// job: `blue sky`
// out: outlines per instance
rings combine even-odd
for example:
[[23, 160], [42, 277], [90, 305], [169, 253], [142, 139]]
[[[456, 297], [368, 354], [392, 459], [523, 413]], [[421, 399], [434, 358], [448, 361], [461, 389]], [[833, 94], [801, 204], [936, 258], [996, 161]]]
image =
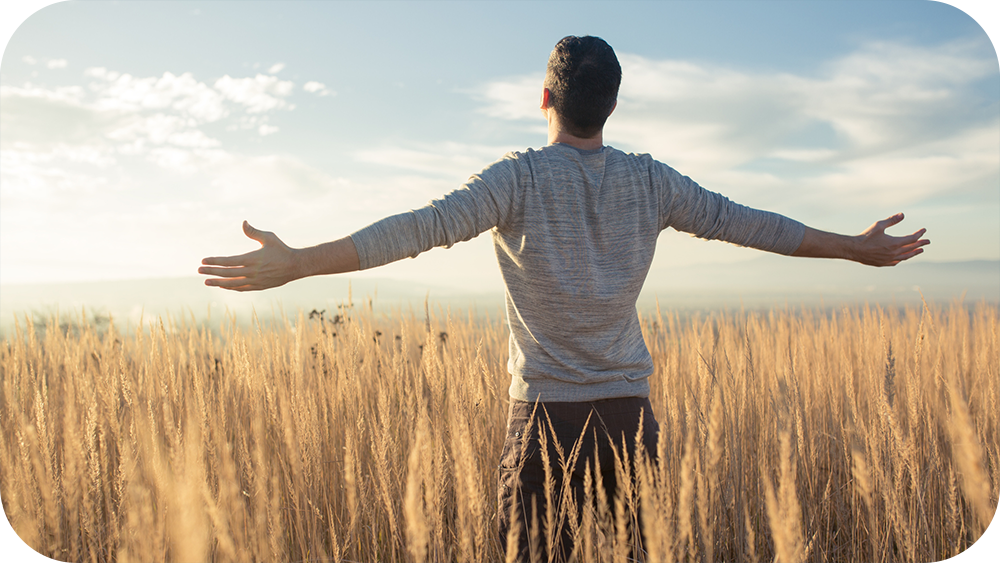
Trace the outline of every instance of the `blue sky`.
[[[605, 142], [627, 151], [648, 152], [707, 187], [748, 205], [784, 213], [817, 228], [853, 234], [899, 210], [908, 214], [897, 235], [925, 226], [933, 242], [922, 260], [1000, 259], [1000, 78], [995, 49], [979, 23], [954, 7], [933, 2], [714, 2], [288, 2], [89, 2], [53, 4], [33, 14], [10, 36], [0, 68], [0, 284], [193, 276], [201, 256], [242, 253], [257, 246], [239, 231], [243, 218], [299, 247], [337, 238], [386, 215], [416, 207], [453, 189], [507, 151], [545, 144], [544, 122], [537, 108], [546, 59], [554, 43], [566, 34], [598, 34], [614, 46], [625, 69], [619, 105], [606, 129]], [[500, 288], [488, 236], [438, 251], [366, 274], [442, 285]], [[652, 272], [669, 273], [687, 264], [750, 260], [757, 252], [664, 232]]]

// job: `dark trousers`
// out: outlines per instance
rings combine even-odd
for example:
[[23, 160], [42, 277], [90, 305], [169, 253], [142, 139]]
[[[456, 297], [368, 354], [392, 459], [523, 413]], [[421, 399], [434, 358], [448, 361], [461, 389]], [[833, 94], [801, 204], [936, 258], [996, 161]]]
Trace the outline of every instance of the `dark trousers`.
[[[578, 403], [531, 403], [510, 399], [507, 433], [499, 468], [498, 493], [498, 514], [501, 545], [508, 546], [508, 533], [513, 526], [517, 528], [518, 561], [566, 561], [573, 550], [573, 536], [567, 518], [580, 518], [580, 511], [585, 502], [585, 471], [589, 465], [593, 484], [600, 483], [607, 493], [608, 503], [613, 505], [618, 486], [614, 448], [630, 460], [634, 459], [637, 431], [642, 417], [641, 440], [650, 459], [656, 459], [656, 445], [659, 428], [647, 398], [630, 397]], [[546, 465], [543, 453], [543, 433], [552, 488], [551, 495], [554, 512], [558, 517], [565, 478], [569, 479], [570, 496], [575, 500], [576, 513], [567, 512], [560, 525], [549, 534], [558, 534], [556, 548], [550, 554], [546, 546], [545, 530], [548, 505], [546, 497]], [[565, 476], [558, 450], [562, 451], [564, 459], [568, 460], [579, 440], [579, 454]], [[536, 542], [531, 540], [533, 522], [537, 529]], [[600, 474], [595, 474], [595, 459], [599, 462]]]

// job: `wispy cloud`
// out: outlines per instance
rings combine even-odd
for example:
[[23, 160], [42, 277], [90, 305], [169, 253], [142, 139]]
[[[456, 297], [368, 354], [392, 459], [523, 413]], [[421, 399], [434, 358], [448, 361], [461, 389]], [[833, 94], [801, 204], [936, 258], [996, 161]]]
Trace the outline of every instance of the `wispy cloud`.
[[294, 105], [284, 99], [292, 93], [294, 85], [291, 81], [283, 81], [274, 76], [258, 74], [255, 77], [236, 79], [226, 75], [216, 81], [214, 87], [228, 99], [244, 106], [248, 113], [260, 113], [278, 109], [294, 109]]
[[[7, 162], [32, 162], [57, 167], [61, 161], [81, 162], [63, 156], [80, 153], [96, 155], [89, 160], [106, 166], [127, 157], [142, 156], [161, 167], [189, 171], [218, 158], [212, 151], [219, 151], [222, 143], [205, 129], [206, 125], [227, 120], [229, 129], [255, 131], [261, 136], [273, 134], [279, 127], [266, 122], [273, 112], [293, 110], [295, 106], [289, 101], [295, 83], [260, 74], [253, 77], [236, 78], [226, 75], [211, 83], [199, 81], [190, 73], [176, 75], [166, 71], [162, 76], [138, 77], [95, 66], [84, 71], [88, 85], [50, 88], [32, 84], [0, 87], [2, 103], [3, 145], [0, 149], [7, 154]], [[19, 165], [21, 173], [15, 176], [12, 168], [3, 168], [5, 184], [28, 178], [26, 169]]]
[[[84, 70], [82, 85], [53, 87], [30, 83], [0, 87], [0, 202], [4, 283], [54, 277], [93, 279], [192, 273], [199, 256], [189, 255], [207, 231], [224, 240], [240, 236], [213, 231], [220, 216], [228, 231], [238, 220], [232, 213], [251, 218], [292, 203], [275, 203], [272, 198], [282, 194], [310, 197], [315, 189], [329, 189], [339, 181], [292, 156], [250, 156], [223, 131], [243, 132], [257, 139], [277, 133], [280, 125], [268, 122], [279, 113], [294, 110], [295, 83], [263, 74], [246, 77], [225, 76], [213, 81], [200, 80], [190, 73], [141, 77], [97, 67]], [[132, 265], [123, 264], [118, 256], [132, 255]], [[74, 232], [72, 244], [64, 240], [67, 229]], [[72, 262], [73, 274], [58, 269]], [[32, 245], [15, 244], [16, 240], [32, 240]], [[177, 231], [168, 238], [162, 235], [169, 230]]]
[[183, 117], [192, 119], [198, 124], [214, 122], [229, 115], [230, 109], [225, 102], [227, 95], [216, 83], [214, 88], [195, 79], [189, 72], [178, 76], [168, 72], [159, 77], [138, 78], [99, 68], [87, 70], [88, 75], [100, 79], [88, 87], [97, 94], [96, 109], [115, 111], [126, 113], [133, 113], [143, 110], [170, 110]]
[[315, 81], [308, 81], [303, 86], [303, 90], [320, 96], [327, 96], [336, 95], [336, 92], [328, 89], [325, 84]]
[[[966, 41], [931, 47], [889, 43], [871, 43], [808, 74], [754, 72], [677, 60], [658, 60], [622, 53], [623, 80], [618, 107], [606, 126], [605, 141], [622, 149], [648, 152], [712, 188], [736, 195], [754, 193], [755, 201], [766, 204], [776, 193], [791, 194], [805, 206], [820, 200], [831, 206], [847, 208], [863, 201], [889, 201], [905, 205], [949, 192], [962, 185], [995, 186], [1000, 170], [1000, 125], [996, 105], [984, 83], [996, 79], [996, 59], [984, 58], [981, 44]], [[542, 75], [529, 75], [490, 82], [477, 92], [482, 112], [495, 118], [523, 122], [526, 127], [537, 127], [537, 105]]]
[[492, 117], [507, 120], [527, 120], [536, 121], [540, 118], [539, 105], [544, 73], [534, 73], [529, 75], [509, 78], [489, 82], [479, 88], [469, 93], [484, 104], [479, 108], [482, 113]]
[[407, 171], [454, 179], [464, 180], [499, 158], [511, 149], [492, 145], [480, 145], [450, 142], [438, 142], [436, 143], [414, 143], [405, 147], [390, 146], [356, 151], [353, 155], [359, 161]]

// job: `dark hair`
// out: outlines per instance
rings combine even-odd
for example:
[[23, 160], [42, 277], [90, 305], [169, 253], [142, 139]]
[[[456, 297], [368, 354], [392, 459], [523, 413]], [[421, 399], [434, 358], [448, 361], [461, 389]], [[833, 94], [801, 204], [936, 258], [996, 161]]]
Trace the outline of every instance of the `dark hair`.
[[557, 43], [549, 58], [544, 86], [550, 90], [550, 104], [562, 119], [562, 125], [574, 136], [585, 138], [593, 137], [602, 129], [615, 104], [621, 80], [621, 68], [613, 49], [602, 38], [589, 36], [580, 37], [567, 36]]

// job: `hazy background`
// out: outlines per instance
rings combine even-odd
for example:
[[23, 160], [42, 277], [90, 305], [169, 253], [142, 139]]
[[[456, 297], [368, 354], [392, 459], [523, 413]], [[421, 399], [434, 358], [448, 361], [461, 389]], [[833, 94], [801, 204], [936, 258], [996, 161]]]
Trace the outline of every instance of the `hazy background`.
[[615, 47], [625, 71], [618, 105], [606, 128], [606, 143], [627, 151], [648, 152], [707, 187], [742, 203], [783, 213], [818, 228], [854, 234], [898, 210], [908, 215], [894, 235], [926, 227], [933, 242], [925, 254], [892, 270], [876, 270], [851, 263], [782, 258], [668, 231], [663, 236], [639, 307], [656, 303], [678, 308], [833, 304], [863, 300], [890, 304], [932, 299], [1000, 300], [1000, 78], [995, 48], [980, 24], [958, 9], [936, 2], [716, 2], [376, 2], [93, 2], [53, 4], [36, 12], [11, 35], [0, 66], [0, 330], [8, 331], [15, 312], [76, 312], [83, 306], [118, 317], [120, 326], [159, 314], [204, 316], [208, 311], [330, 308], [346, 300], [349, 282], [356, 300], [378, 293], [377, 304], [437, 302], [496, 312], [504, 295], [488, 236], [369, 272], [301, 282], [265, 294], [243, 295], [205, 287], [195, 271], [203, 256], [244, 253], [257, 247], [239, 231], [243, 218], [299, 247], [338, 238], [389, 214], [416, 207], [455, 188], [505, 152], [545, 144], [545, 124], [537, 107], [546, 60], [553, 44], [566, 34], [599, 34]]

